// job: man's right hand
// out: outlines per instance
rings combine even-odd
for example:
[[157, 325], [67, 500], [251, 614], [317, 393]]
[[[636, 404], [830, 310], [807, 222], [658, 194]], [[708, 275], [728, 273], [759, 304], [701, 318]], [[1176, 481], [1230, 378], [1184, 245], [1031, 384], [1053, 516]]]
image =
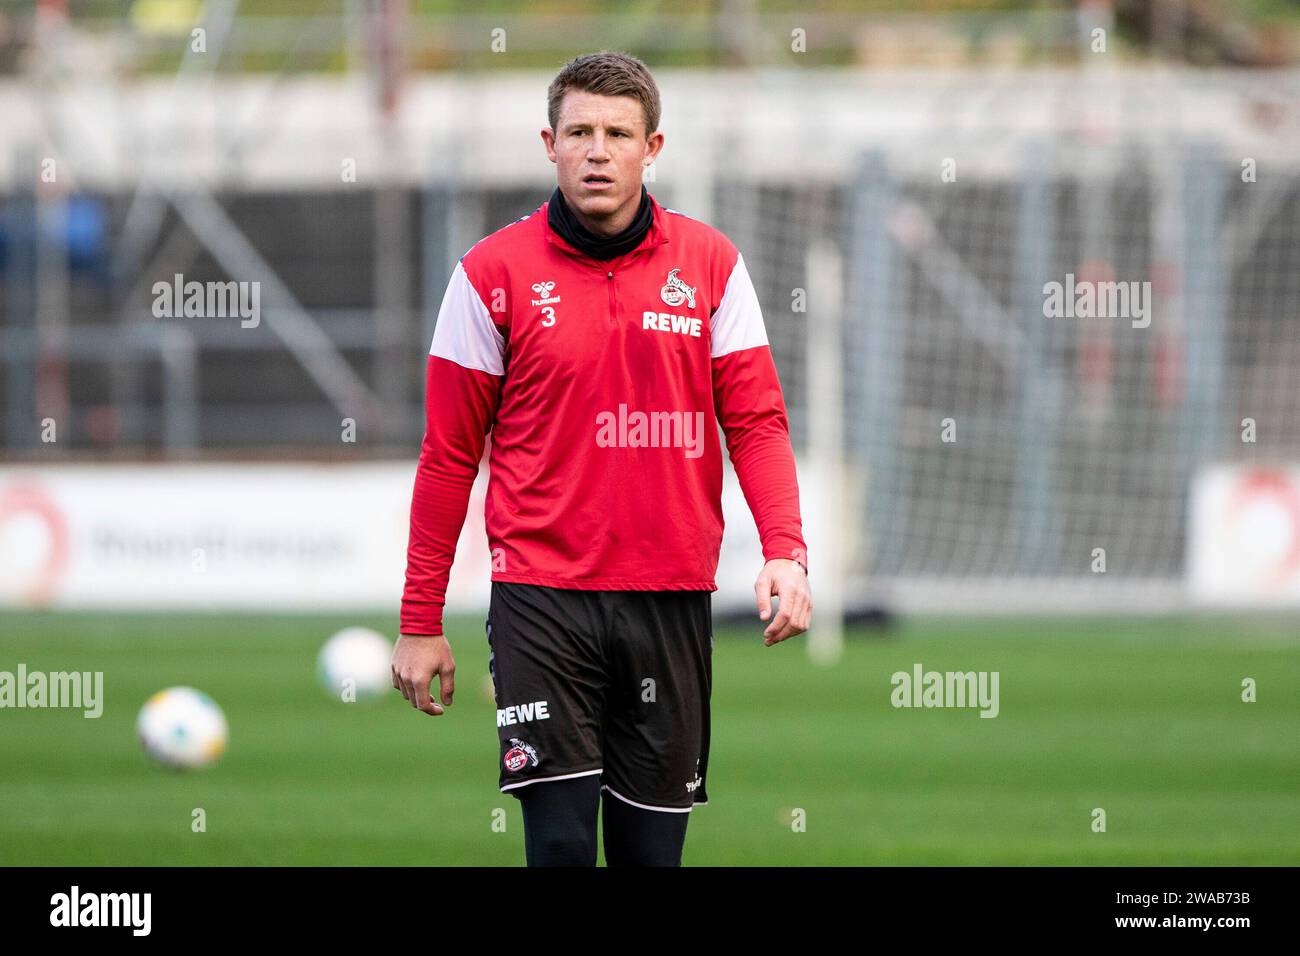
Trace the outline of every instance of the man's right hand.
[[[413, 707], [433, 716], [442, 715], [444, 707], [452, 704], [455, 666], [452, 651], [444, 635], [399, 635], [391, 663], [394, 688], [400, 690]], [[430, 685], [435, 675], [439, 677], [441, 704], [430, 697]]]

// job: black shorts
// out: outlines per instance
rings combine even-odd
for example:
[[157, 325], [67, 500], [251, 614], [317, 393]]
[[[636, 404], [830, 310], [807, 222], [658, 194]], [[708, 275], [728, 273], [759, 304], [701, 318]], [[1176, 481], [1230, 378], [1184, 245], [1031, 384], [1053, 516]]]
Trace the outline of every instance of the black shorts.
[[602, 789], [634, 806], [682, 813], [707, 802], [705, 779], [708, 764], [712, 634], [710, 591], [606, 591], [563, 589], [511, 582], [492, 582], [487, 629], [500, 744], [499, 789], [519, 795], [519, 789], [546, 781], [601, 774]]

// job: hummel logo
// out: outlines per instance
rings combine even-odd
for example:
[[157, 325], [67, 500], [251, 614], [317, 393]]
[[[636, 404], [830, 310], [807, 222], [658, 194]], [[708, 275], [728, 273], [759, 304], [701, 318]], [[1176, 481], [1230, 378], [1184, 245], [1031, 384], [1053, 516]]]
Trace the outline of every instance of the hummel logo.
[[538, 306], [556, 303], [560, 302], [560, 296], [551, 297], [551, 293], [557, 283], [553, 281], [534, 283], [531, 287], [533, 292], [540, 296], [540, 298], [532, 300], [532, 305]]

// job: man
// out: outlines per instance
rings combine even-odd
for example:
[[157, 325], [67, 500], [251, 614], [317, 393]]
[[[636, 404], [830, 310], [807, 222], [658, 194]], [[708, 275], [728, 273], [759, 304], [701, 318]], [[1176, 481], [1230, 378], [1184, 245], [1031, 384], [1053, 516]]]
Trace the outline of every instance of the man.
[[[754, 587], [769, 647], [808, 629], [811, 607], [796, 478], [785, 407], [755, 292], [738, 250], [719, 231], [658, 204], [642, 185], [643, 173], [663, 148], [658, 88], [644, 63], [630, 56], [602, 51], [568, 62], [548, 89], [548, 127], [540, 132], [558, 185], [547, 204], [475, 244], [454, 269], [435, 328], [427, 374], [427, 427], [414, 484], [407, 575], [392, 680], [414, 707], [436, 717], [452, 704], [455, 665], [441, 622], [447, 579], [488, 431], [492, 431], [485, 518], [493, 569], [487, 633], [497, 706], [500, 789], [521, 799], [528, 865], [595, 865], [598, 807], [608, 865], [679, 865], [691, 806], [706, 802], [712, 631], [710, 606], [722, 535], [720, 422], [744, 494], [757, 522], [765, 560]], [[429, 693], [437, 676], [441, 701]]]

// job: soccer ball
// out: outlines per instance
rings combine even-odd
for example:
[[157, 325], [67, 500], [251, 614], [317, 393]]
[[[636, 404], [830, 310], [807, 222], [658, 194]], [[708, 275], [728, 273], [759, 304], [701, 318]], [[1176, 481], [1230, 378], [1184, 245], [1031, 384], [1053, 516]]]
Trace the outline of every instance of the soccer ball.
[[223, 712], [211, 697], [190, 687], [173, 687], [158, 692], [148, 699], [138, 715], [137, 734], [147, 754], [160, 764], [173, 769], [192, 769], [208, 766], [216, 762], [225, 751], [228, 739], [228, 726]]
[[370, 629], [362, 627], [349, 627], [338, 632], [325, 643], [318, 656], [317, 677], [322, 686], [330, 695], [347, 702], [365, 698], [373, 698], [392, 688], [391, 665], [393, 647], [385, 637]]

